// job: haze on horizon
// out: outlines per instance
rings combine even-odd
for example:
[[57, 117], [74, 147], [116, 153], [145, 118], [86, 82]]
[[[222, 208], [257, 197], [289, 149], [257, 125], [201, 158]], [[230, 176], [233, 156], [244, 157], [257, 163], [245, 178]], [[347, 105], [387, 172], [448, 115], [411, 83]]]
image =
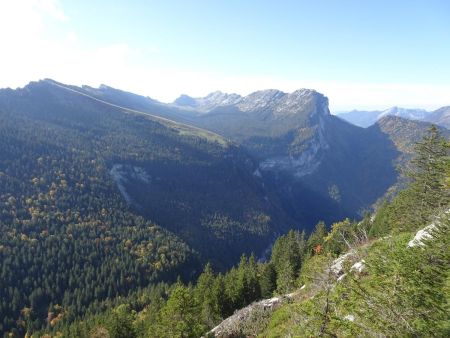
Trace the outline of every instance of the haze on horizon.
[[113, 4], [109, 1], [27, 0], [1, 0], [0, 5], [0, 39], [5, 47], [0, 55], [0, 87], [19, 87], [37, 79], [50, 78], [69, 84], [97, 86], [101, 83], [154, 98], [164, 102], [172, 101], [181, 94], [204, 96], [213, 91], [234, 92], [245, 95], [256, 90], [274, 88], [289, 92], [299, 88], [314, 88], [329, 97], [332, 111], [359, 109], [384, 109], [394, 105], [410, 108], [434, 109], [450, 104], [450, 2], [444, 0], [418, 1], [389, 1], [363, 2], [354, 0], [344, 1], [283, 1], [278, 3], [255, 1], [225, 1], [221, 2], [199, 1], [120, 1]]

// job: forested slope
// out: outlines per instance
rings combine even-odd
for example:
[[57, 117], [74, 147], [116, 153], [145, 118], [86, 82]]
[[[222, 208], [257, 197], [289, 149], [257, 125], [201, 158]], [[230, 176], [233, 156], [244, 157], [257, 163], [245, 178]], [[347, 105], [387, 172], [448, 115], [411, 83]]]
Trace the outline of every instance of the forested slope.
[[62, 319], [72, 320], [104, 300], [111, 300], [159, 280], [174, 280], [178, 274], [190, 279], [199, 273], [199, 262], [210, 260], [222, 268], [230, 265], [237, 260], [242, 252], [262, 251], [276, 232], [281, 231], [286, 218], [275, 202], [271, 202], [261, 183], [253, 175], [253, 162], [240, 148], [208, 132], [156, 119], [108, 105], [43, 81], [18, 90], [0, 90], [0, 259], [2, 267], [0, 273], [0, 312], [2, 332], [15, 328], [22, 333]]
[[[450, 240], [450, 172], [449, 141], [440, 136], [438, 129], [431, 128], [424, 139], [416, 145], [409, 185], [393, 200], [382, 205], [377, 213], [359, 222], [353, 222], [347, 219], [333, 224], [329, 232], [323, 223], [318, 223], [309, 238], [299, 231], [292, 231], [276, 240], [269, 261], [258, 264], [253, 257], [242, 257], [239, 265], [224, 274], [216, 274], [208, 264], [195, 284], [186, 285], [180, 281], [170, 287], [161, 285], [125, 299], [121, 305], [110, 308], [100, 315], [86, 316], [84, 320], [70, 325], [58, 325], [51, 330], [52, 336], [77, 337], [108, 336], [115, 337], [198, 337], [219, 324], [209, 335], [220, 337], [276, 337], [285, 336], [308, 337], [407, 337], [428, 336], [445, 337], [450, 333], [448, 308], [450, 300], [449, 282], [450, 278], [448, 245]], [[277, 296], [263, 303], [256, 303], [225, 322], [220, 322], [238, 309], [257, 300]]]

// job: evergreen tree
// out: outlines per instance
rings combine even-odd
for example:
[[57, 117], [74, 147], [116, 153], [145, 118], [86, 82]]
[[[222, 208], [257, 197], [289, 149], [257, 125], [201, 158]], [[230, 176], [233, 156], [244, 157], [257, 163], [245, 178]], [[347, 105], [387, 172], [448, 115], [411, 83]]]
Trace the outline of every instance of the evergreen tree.
[[211, 327], [215, 324], [221, 319], [220, 302], [220, 293], [216, 288], [215, 277], [211, 265], [208, 263], [205, 267], [203, 273], [199, 277], [197, 281], [195, 288], [195, 296], [201, 308], [201, 315], [203, 323], [208, 327]]
[[123, 304], [113, 310], [107, 326], [110, 338], [131, 338], [136, 337], [136, 333], [133, 326], [133, 322], [135, 318], [135, 312], [131, 310], [130, 306], [127, 304]]
[[320, 253], [323, 249], [324, 240], [327, 235], [327, 231], [324, 221], [323, 223], [322, 221], [317, 223], [314, 230], [309, 237], [307, 243], [308, 253], [311, 255]]
[[246, 303], [248, 304], [256, 300], [260, 299], [261, 295], [261, 291], [259, 281], [258, 267], [253, 253], [248, 260], [248, 262], [245, 268], [246, 288], [244, 298]]
[[272, 263], [268, 263], [264, 265], [263, 265], [261, 273], [260, 282], [260, 284], [261, 294], [263, 298], [268, 298], [272, 297], [273, 293], [276, 289], [277, 275]]
[[218, 274], [215, 279], [213, 289], [213, 293], [215, 298], [219, 300], [218, 303], [218, 312], [221, 316], [221, 318], [225, 318], [232, 314], [234, 310], [232, 302], [229, 297], [226, 291], [225, 279], [223, 274]]
[[200, 306], [194, 296], [194, 293], [191, 287], [187, 287], [178, 282], [173, 289], [165, 306], [160, 310], [159, 321], [156, 332], [149, 332], [150, 336], [156, 337], [187, 338], [198, 338], [207, 329], [202, 323]]
[[437, 126], [431, 126], [423, 140], [417, 143], [415, 149], [416, 154], [412, 162], [415, 169], [408, 174], [414, 179], [412, 187], [417, 197], [421, 211], [418, 215], [420, 222], [426, 221], [428, 215], [424, 210], [434, 210], [448, 203], [449, 194], [445, 186], [445, 167], [449, 160], [449, 144], [441, 135]]
[[294, 268], [289, 260], [284, 260], [286, 261], [283, 261], [278, 273], [277, 274], [277, 278], [276, 282], [277, 286], [277, 292], [281, 294], [285, 294], [293, 290], [293, 289], [295, 285], [295, 280], [296, 280]]
[[398, 194], [391, 203], [386, 203], [379, 209], [374, 223], [370, 231], [370, 236], [379, 236], [387, 233], [393, 229], [397, 231], [415, 230], [430, 220], [430, 218], [437, 209], [446, 206], [450, 203], [450, 190], [447, 186], [447, 169], [450, 165], [449, 151], [450, 149], [449, 142], [442, 137], [437, 127], [432, 126], [423, 140], [417, 143], [415, 148], [416, 154], [412, 161], [413, 168], [407, 173], [412, 180], [410, 186]]

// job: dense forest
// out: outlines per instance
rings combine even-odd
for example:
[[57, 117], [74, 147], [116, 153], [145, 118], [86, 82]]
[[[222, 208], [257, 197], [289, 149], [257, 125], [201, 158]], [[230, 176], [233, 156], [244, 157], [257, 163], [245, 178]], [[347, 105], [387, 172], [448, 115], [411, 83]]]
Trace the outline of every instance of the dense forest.
[[1, 141], [0, 182], [1, 235], [0, 250], [1, 269], [0, 308], [2, 331], [16, 327], [27, 330], [41, 327], [47, 317], [48, 309], [59, 305], [71, 319], [85, 312], [90, 303], [122, 294], [127, 294], [128, 290], [146, 285], [151, 281], [161, 277], [162, 273], [187, 264], [192, 265], [195, 258], [192, 251], [183, 241], [133, 212], [123, 201], [108, 173], [104, 158], [91, 151], [92, 145], [82, 143], [82, 139], [56, 128], [48, 129], [34, 122], [0, 113], [0, 137]]
[[[446, 336], [450, 333], [448, 308], [450, 300], [449, 280], [450, 202], [450, 145], [433, 126], [425, 138], [416, 144], [412, 168], [408, 173], [409, 185], [392, 200], [384, 202], [373, 216], [369, 215], [357, 223], [347, 219], [333, 224], [329, 231], [321, 221], [307, 238], [306, 233], [293, 230], [278, 238], [273, 247], [270, 258], [265, 262], [257, 262], [254, 256], [242, 256], [239, 264], [225, 273], [215, 273], [211, 265], [207, 264], [195, 284], [184, 284], [180, 279], [173, 285], [163, 284], [152, 285], [111, 304], [104, 313], [93, 315], [87, 314], [82, 320], [71, 324], [64, 320], [54, 323], [48, 322], [46, 330], [37, 333], [33, 336], [92, 337], [199, 337], [239, 309], [260, 299], [290, 293], [286, 302], [274, 311], [260, 309], [247, 319], [236, 323], [222, 337], [260, 336], [264, 337], [297, 336], [343, 337], [347, 336], [390, 337]], [[427, 235], [411, 240], [417, 231], [431, 223]]]
[[[18, 91], [0, 90], [0, 332], [19, 336], [62, 320], [70, 322], [88, 311], [97, 312], [114, 300], [159, 281], [175, 281], [178, 275], [188, 281], [200, 274], [202, 264], [209, 260], [222, 270], [238, 260], [242, 252], [261, 252], [274, 236], [274, 228], [282, 230], [287, 218], [275, 203], [263, 198], [270, 195], [253, 175], [253, 162], [241, 149], [216, 135], [115, 108], [40, 81]], [[128, 171], [115, 178], [118, 168]]]

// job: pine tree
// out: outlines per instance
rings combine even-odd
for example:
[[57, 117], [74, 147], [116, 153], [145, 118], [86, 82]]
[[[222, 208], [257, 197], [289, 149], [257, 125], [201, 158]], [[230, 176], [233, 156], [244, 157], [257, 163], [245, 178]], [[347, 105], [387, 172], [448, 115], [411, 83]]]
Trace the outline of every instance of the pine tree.
[[130, 306], [127, 304], [123, 304], [118, 307], [112, 311], [112, 314], [108, 323], [108, 330], [110, 338], [131, 338], [136, 337], [136, 333], [133, 326], [133, 322], [135, 318], [135, 312], [131, 310]]
[[281, 294], [284, 294], [289, 292], [292, 291], [295, 285], [295, 280], [296, 280], [294, 268], [289, 260], [284, 260], [277, 274], [277, 282], [276, 280], [277, 288], [277, 292]]
[[416, 154], [412, 162], [415, 168], [409, 174], [414, 180], [412, 187], [417, 196], [418, 204], [415, 210], [419, 210], [418, 216], [420, 221], [425, 221], [428, 215], [427, 210], [434, 210], [448, 203], [449, 195], [445, 185], [445, 168], [449, 160], [449, 145], [441, 135], [438, 128], [433, 125], [429, 129], [427, 134], [422, 141], [417, 143], [415, 149]]
[[314, 230], [309, 237], [307, 242], [308, 252], [310, 255], [320, 253], [323, 247], [325, 237], [327, 236], [327, 230], [324, 222], [320, 221], [322, 222], [317, 223]]
[[259, 281], [258, 271], [258, 267], [254, 255], [252, 254], [249, 259], [245, 269], [246, 287], [244, 298], [247, 304], [249, 304], [254, 301], [260, 299], [261, 295], [261, 291]]
[[261, 294], [263, 298], [268, 298], [272, 297], [273, 293], [276, 289], [276, 285], [277, 277], [275, 269], [272, 263], [266, 263], [262, 268], [262, 270], [260, 280], [260, 284]]
[[398, 194], [391, 203], [386, 203], [379, 209], [374, 223], [370, 231], [370, 236], [379, 236], [393, 231], [398, 232], [415, 230], [430, 221], [430, 217], [437, 212], [438, 209], [449, 205], [450, 201], [450, 190], [447, 185], [448, 175], [447, 171], [450, 166], [450, 156], [449, 158], [450, 144], [441, 135], [437, 126], [431, 126], [427, 134], [421, 141], [417, 143], [415, 148], [416, 154], [411, 162], [412, 168], [406, 173], [412, 180], [409, 187]]
[[[199, 337], [207, 328], [202, 324], [200, 307], [195, 297], [191, 287], [187, 287], [178, 282], [173, 289], [167, 302], [160, 312], [156, 335], [158, 337], [189, 338]], [[153, 332], [150, 333], [152, 336]]]
[[220, 295], [215, 288], [216, 286], [214, 273], [210, 264], [208, 263], [205, 267], [203, 273], [199, 277], [197, 281], [195, 288], [195, 296], [201, 308], [201, 315], [203, 323], [207, 326], [211, 327], [218, 322], [221, 318], [221, 313], [219, 304], [221, 300], [219, 299]]

